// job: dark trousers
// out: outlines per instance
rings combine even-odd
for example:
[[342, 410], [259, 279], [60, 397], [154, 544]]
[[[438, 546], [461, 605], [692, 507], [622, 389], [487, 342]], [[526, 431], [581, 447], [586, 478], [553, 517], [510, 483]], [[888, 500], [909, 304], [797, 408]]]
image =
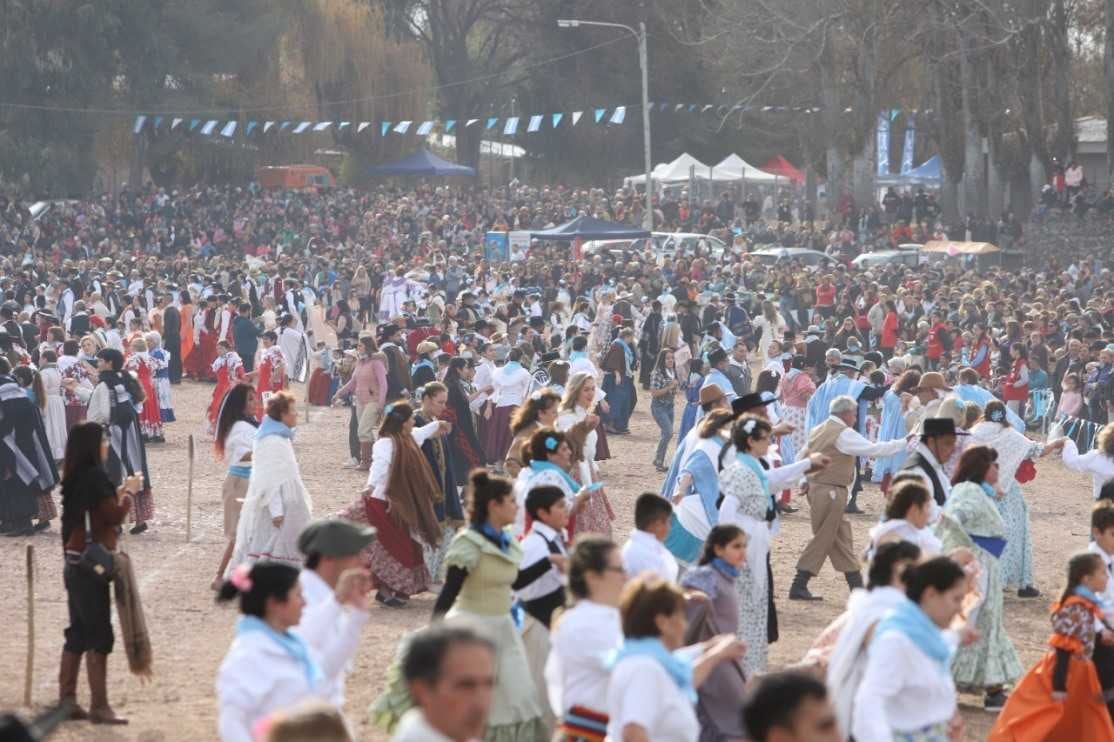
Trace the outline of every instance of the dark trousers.
[[89, 651], [105, 654], [111, 653], [114, 643], [114, 636], [111, 621], [111, 604], [108, 584], [102, 583], [84, 572], [78, 566], [66, 563], [63, 574], [69, 617], [69, 625], [64, 631], [64, 651], [80, 654]]
[[245, 348], [237, 347], [236, 350], [237, 354], [240, 356], [245, 373], [251, 373], [254, 369], [255, 354], [258, 346], [248, 348], [244, 347]]
[[358, 435], [358, 427], [359, 421], [358, 419], [356, 405], [349, 403], [350, 408], [349, 437], [348, 439], [351, 458], [360, 459], [360, 443]]
[[[1093, 656], [1093, 661], [1096, 667], [1101, 686], [1104, 692], [1114, 689], [1114, 647], [1107, 646], [1096, 640]], [[1107, 700], [1107, 709], [1114, 719], [1114, 700]]]
[[180, 348], [181, 344], [180, 336], [168, 336], [163, 337], [164, 345], [169, 356], [168, 363], [168, 371], [169, 379], [172, 384], [180, 384], [183, 371]]

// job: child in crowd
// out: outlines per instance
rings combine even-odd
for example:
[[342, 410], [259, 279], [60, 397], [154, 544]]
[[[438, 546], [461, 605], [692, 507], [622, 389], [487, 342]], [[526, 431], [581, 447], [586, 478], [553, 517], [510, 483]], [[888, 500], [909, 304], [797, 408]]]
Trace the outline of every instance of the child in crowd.
[[1080, 376], [1075, 373], [1068, 373], [1063, 380], [1059, 406], [1057, 410], [1057, 419], [1067, 416], [1079, 416], [1083, 401], [1080, 386]]
[[[564, 530], [568, 522], [569, 515], [564, 492], [557, 486], [541, 486], [531, 489], [527, 494], [525, 506], [532, 520], [531, 527], [521, 542], [523, 554], [518, 577], [514, 584], [517, 598], [526, 614], [522, 629], [522, 636], [531, 673], [538, 688], [545, 688], [545, 665], [550, 649], [549, 634], [554, 613], [565, 605], [565, 589], [562, 573], [566, 567], [568, 554], [564, 541]], [[539, 693], [546, 730], [552, 730], [557, 722], [544, 693]]]
[[[1088, 547], [1088, 551], [1099, 556], [1106, 566], [1108, 573], [1114, 566], [1114, 501], [1114, 482], [1108, 482], [1101, 491], [1099, 500], [1093, 506], [1091, 517], [1091, 541]], [[1093, 659], [1104, 694], [1114, 688], [1114, 647], [1100, 640], [1096, 643]], [[1109, 625], [1112, 621], [1114, 610], [1114, 580], [1108, 580], [1107, 588], [1098, 595], [1103, 599], [1105, 614], [1103, 620]], [[1114, 700], [1108, 697], [1107, 706], [1114, 717]], [[1096, 630], [1100, 631], [1104, 628], [1101, 620], [1096, 620]]]
[[635, 522], [636, 530], [632, 531], [621, 551], [623, 563], [628, 577], [632, 578], [644, 572], [651, 572], [669, 582], [677, 581], [679, 568], [675, 558], [664, 545], [669, 533], [673, 508], [669, 501], [652, 492], [645, 492], [638, 497], [635, 506]]
[[1095, 626], [1104, 619], [1101, 595], [1107, 590], [1109, 575], [1103, 556], [1097, 553], [1085, 552], [1072, 557], [1068, 564], [1068, 584], [1052, 613], [1053, 634], [1048, 642], [1050, 650], [1024, 676], [1009, 698], [988, 738], [990, 742], [1019, 742], [1026, 740], [1114, 740], [1114, 725], [1102, 699], [1101, 688], [1092, 657], [1097, 643], [1114, 643], [1114, 634], [1106, 626], [1100, 633]]

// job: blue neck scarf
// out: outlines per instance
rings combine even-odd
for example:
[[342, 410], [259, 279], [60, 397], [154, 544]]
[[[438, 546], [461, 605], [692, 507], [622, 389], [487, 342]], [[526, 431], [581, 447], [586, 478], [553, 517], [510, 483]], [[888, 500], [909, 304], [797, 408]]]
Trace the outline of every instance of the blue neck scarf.
[[756, 457], [744, 452], [740, 452], [736, 454], [737, 461], [753, 471], [759, 479], [765, 492], [769, 495], [769, 483], [767, 474], [761, 464]]
[[986, 495], [993, 500], [997, 500], [997, 495], [993, 487], [985, 482], [980, 482], [980, 486]]
[[625, 375], [629, 376], [631, 375], [634, 362], [634, 352], [624, 340], [616, 338], [613, 342], [621, 346], [624, 353]]
[[322, 679], [322, 671], [310, 655], [308, 647], [300, 637], [288, 631], [280, 633], [274, 629], [259, 617], [244, 614], [239, 620], [236, 627], [236, 636], [260, 631], [282, 647], [284, 651], [301, 665], [310, 689], [315, 689]]
[[691, 660], [681, 653], [670, 653], [658, 637], [649, 637], [645, 638], [625, 638], [622, 647], [612, 653], [608, 660], [608, 665], [612, 668], [624, 658], [635, 656], [647, 656], [659, 663], [690, 702], [695, 703], [698, 696], [693, 685], [693, 668]]
[[919, 605], [909, 600], [905, 600], [897, 607], [889, 611], [878, 624], [875, 635], [879, 636], [887, 631], [899, 631], [904, 634], [925, 654], [940, 664], [941, 670], [950, 673], [949, 667], [952, 656], [952, 649], [944, 639], [943, 633], [924, 612]]
[[726, 562], [721, 557], [714, 557], [711, 563], [713, 567], [726, 577], [733, 579], [737, 578], [740, 572], [739, 568], [733, 566]]
[[509, 361], [505, 363], [503, 368], [509, 371], [513, 371], [522, 368], [521, 364], [516, 361]]
[[570, 489], [572, 493], [576, 493], [581, 489], [581, 485], [574, 479], [561, 467], [549, 461], [539, 461], [531, 460], [529, 465], [532, 470], [536, 472], [549, 471], [557, 472], [562, 478], [565, 483]]
[[582, 359], [586, 359], [588, 356], [587, 352], [583, 351], [572, 351], [569, 355], [569, 361], [571, 362]]
[[271, 435], [277, 435], [294, 441], [294, 430], [283, 423], [274, 419], [268, 415], [264, 415], [255, 435], [256, 440], [260, 440]]
[[505, 553], [509, 547], [510, 538], [507, 533], [496, 529], [485, 521], [481, 526], [477, 527], [473, 524], [473, 529], [479, 532], [497, 545], [501, 551]]
[[1084, 585], [1079, 585], [1074, 588], [1074, 594], [1089, 601], [1099, 608], [1103, 608], [1105, 605], [1103, 598], [1098, 595]]

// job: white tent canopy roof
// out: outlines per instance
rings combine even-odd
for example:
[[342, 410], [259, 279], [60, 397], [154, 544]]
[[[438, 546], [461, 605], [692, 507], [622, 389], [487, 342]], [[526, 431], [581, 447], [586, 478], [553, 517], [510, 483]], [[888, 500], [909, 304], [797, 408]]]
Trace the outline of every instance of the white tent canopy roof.
[[712, 174], [715, 181], [744, 179], [751, 182], [768, 183], [774, 183], [781, 179], [774, 175], [752, 166], [736, 154], [732, 154], [714, 166]]
[[[690, 169], [695, 167], [695, 175], [697, 179], [709, 180], [709, 167], [687, 153], [684, 153], [670, 163], [660, 163], [652, 169], [652, 177], [656, 183], [674, 183], [687, 182], [690, 177]], [[645, 174], [639, 174], [626, 179], [627, 184], [643, 184], [645, 180]]]

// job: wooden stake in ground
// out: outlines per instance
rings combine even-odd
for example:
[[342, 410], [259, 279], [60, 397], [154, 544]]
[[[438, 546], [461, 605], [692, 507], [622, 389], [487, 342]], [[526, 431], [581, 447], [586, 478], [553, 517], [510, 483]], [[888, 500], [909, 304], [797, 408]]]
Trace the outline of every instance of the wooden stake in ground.
[[192, 493], [194, 466], [194, 437], [191, 433], [188, 438], [188, 478], [187, 491], [186, 514], [186, 540], [188, 544], [191, 540], [192, 522]]
[[27, 612], [28, 629], [27, 636], [27, 652], [25, 669], [24, 706], [30, 708], [32, 700], [33, 666], [33, 660], [35, 637], [34, 608], [34, 548], [33, 544], [26, 544]]

